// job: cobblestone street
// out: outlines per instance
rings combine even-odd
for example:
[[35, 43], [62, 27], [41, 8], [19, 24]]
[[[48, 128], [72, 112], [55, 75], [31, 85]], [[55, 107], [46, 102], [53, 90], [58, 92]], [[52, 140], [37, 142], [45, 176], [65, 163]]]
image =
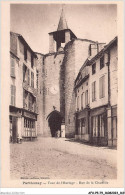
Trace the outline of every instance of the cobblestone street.
[[103, 147], [87, 146], [89, 145], [82, 144], [75, 142], [71, 142], [65, 138], [46, 138], [38, 137], [38, 140], [30, 142], [24, 142], [21, 144], [10, 144], [10, 166], [11, 178], [16, 179], [20, 179], [21, 177], [34, 178], [61, 179], [116, 179], [117, 175], [116, 163], [117, 151]]

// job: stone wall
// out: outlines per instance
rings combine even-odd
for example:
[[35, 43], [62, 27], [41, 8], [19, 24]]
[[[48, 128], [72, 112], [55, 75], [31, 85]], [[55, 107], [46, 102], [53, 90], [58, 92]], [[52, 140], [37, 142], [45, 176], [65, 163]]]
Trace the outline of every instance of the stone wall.
[[82, 66], [87, 58], [88, 58], [88, 48], [91, 41], [79, 40], [76, 39], [68, 43], [65, 48], [65, 117], [66, 133], [66, 137], [74, 137], [75, 133], [75, 116], [74, 118], [75, 110], [75, 99], [74, 86], [74, 82], [79, 71]]
[[75, 134], [75, 121], [73, 115], [74, 117], [75, 105], [75, 98], [74, 89], [75, 71], [75, 45], [74, 41], [72, 41], [68, 43], [65, 49], [65, 60], [64, 58], [65, 66], [65, 133], [66, 137], [73, 137]]
[[37, 101], [38, 114], [37, 119], [37, 131], [38, 135], [43, 135], [44, 133], [44, 114], [43, 109], [44, 111], [43, 106], [43, 77], [44, 79], [43, 70], [43, 60], [44, 56], [42, 54], [36, 53], [38, 60], [37, 58], [36, 68], [38, 72], [38, 87], [37, 92], [38, 90]]
[[43, 67], [44, 77], [43, 89], [43, 93], [44, 115], [44, 122], [45, 120], [44, 128], [46, 132], [43, 133], [47, 136], [50, 136], [50, 129], [48, 125], [48, 120], [46, 119], [49, 114], [53, 111], [53, 106], [55, 106], [58, 111], [64, 112], [64, 110], [60, 110], [63, 108], [64, 100], [64, 87], [63, 83], [64, 79], [63, 73], [64, 74], [63, 64], [64, 52], [56, 52], [56, 53], [44, 55], [44, 63]]

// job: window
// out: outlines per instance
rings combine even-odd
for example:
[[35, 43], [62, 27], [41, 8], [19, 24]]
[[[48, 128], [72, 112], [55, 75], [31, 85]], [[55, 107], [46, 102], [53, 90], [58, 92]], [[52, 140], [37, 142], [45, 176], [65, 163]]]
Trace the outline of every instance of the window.
[[36, 74], [36, 79], [37, 77], [36, 84], [38, 90], [38, 79], [39, 73], [37, 69]]
[[35, 88], [34, 87], [34, 74], [35, 73], [31, 72], [31, 87]]
[[92, 118], [92, 127], [93, 137], [104, 137], [105, 136], [106, 122], [106, 117], [105, 113], [100, 115], [94, 116]]
[[27, 82], [29, 86], [30, 84], [30, 71], [31, 70], [27, 69], [28, 81], [29, 82]]
[[19, 46], [21, 54], [25, 55], [24, 54], [24, 46], [20, 41]]
[[35, 122], [35, 121], [30, 119], [24, 118], [24, 137], [31, 137], [31, 138], [36, 136]]
[[25, 81], [26, 69], [26, 67], [24, 63], [23, 65], [23, 83]]
[[15, 102], [16, 94], [16, 87], [13, 85], [11, 85], [11, 105], [14, 106], [15, 106]]
[[85, 95], [85, 104], [87, 107], [88, 103], [88, 90], [86, 90]]
[[104, 137], [104, 131], [105, 127], [104, 129], [105, 125], [105, 121], [103, 113], [102, 115], [98, 116], [100, 126], [99, 131], [100, 129], [99, 134], [100, 137]]
[[99, 80], [99, 88], [100, 98], [106, 97], [105, 96], [105, 76], [102, 76]]
[[23, 108], [28, 109], [28, 92], [25, 90], [23, 90]]
[[92, 101], [95, 101], [96, 99], [96, 81], [92, 83]]
[[79, 110], [79, 95], [77, 98], [77, 110]]
[[104, 66], [104, 56], [100, 58], [100, 68], [101, 70]]
[[30, 63], [31, 61], [31, 55], [30, 51], [27, 50], [27, 59]]
[[31, 94], [29, 92], [29, 104], [28, 109], [32, 111], [33, 109], [32, 110], [33, 102], [33, 98]]
[[31, 65], [32, 69], [34, 65], [34, 58], [32, 54], [31, 56]]
[[96, 64], [95, 62], [92, 66], [92, 75], [96, 73]]
[[87, 119], [83, 118], [81, 120], [81, 134], [83, 135], [87, 133], [86, 128], [86, 124], [85, 126], [86, 122], [86, 120]]
[[92, 131], [93, 137], [98, 137], [98, 116], [93, 116], [92, 119]]
[[23, 82], [28, 83], [26, 84], [30, 85], [30, 71], [24, 63], [23, 66]]
[[83, 109], [83, 92], [81, 95], [81, 109]]
[[15, 77], [15, 62], [14, 58], [11, 58], [11, 76], [14, 77]]
[[36, 99], [35, 97], [34, 100], [34, 112], [37, 112]]
[[28, 80], [27, 76], [28, 70], [27, 72], [27, 67], [24, 63], [23, 66], [23, 82], [27, 82]]
[[24, 51], [24, 60], [27, 61], [27, 50], [25, 46]]

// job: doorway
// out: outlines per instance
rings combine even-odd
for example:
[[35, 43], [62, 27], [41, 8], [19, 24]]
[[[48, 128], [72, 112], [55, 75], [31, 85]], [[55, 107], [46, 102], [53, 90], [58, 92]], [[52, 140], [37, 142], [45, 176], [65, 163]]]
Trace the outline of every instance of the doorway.
[[14, 116], [10, 116], [10, 142], [16, 143], [17, 141], [18, 132], [17, 125], [18, 118]]

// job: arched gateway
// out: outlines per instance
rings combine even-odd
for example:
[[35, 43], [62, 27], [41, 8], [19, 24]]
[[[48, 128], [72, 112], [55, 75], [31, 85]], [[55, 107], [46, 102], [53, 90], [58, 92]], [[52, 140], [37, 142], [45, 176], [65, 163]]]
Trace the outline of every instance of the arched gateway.
[[63, 118], [62, 114], [58, 111], [56, 110], [55, 110], [51, 112], [47, 117], [51, 133], [52, 137], [60, 137], [61, 135], [61, 125]]

